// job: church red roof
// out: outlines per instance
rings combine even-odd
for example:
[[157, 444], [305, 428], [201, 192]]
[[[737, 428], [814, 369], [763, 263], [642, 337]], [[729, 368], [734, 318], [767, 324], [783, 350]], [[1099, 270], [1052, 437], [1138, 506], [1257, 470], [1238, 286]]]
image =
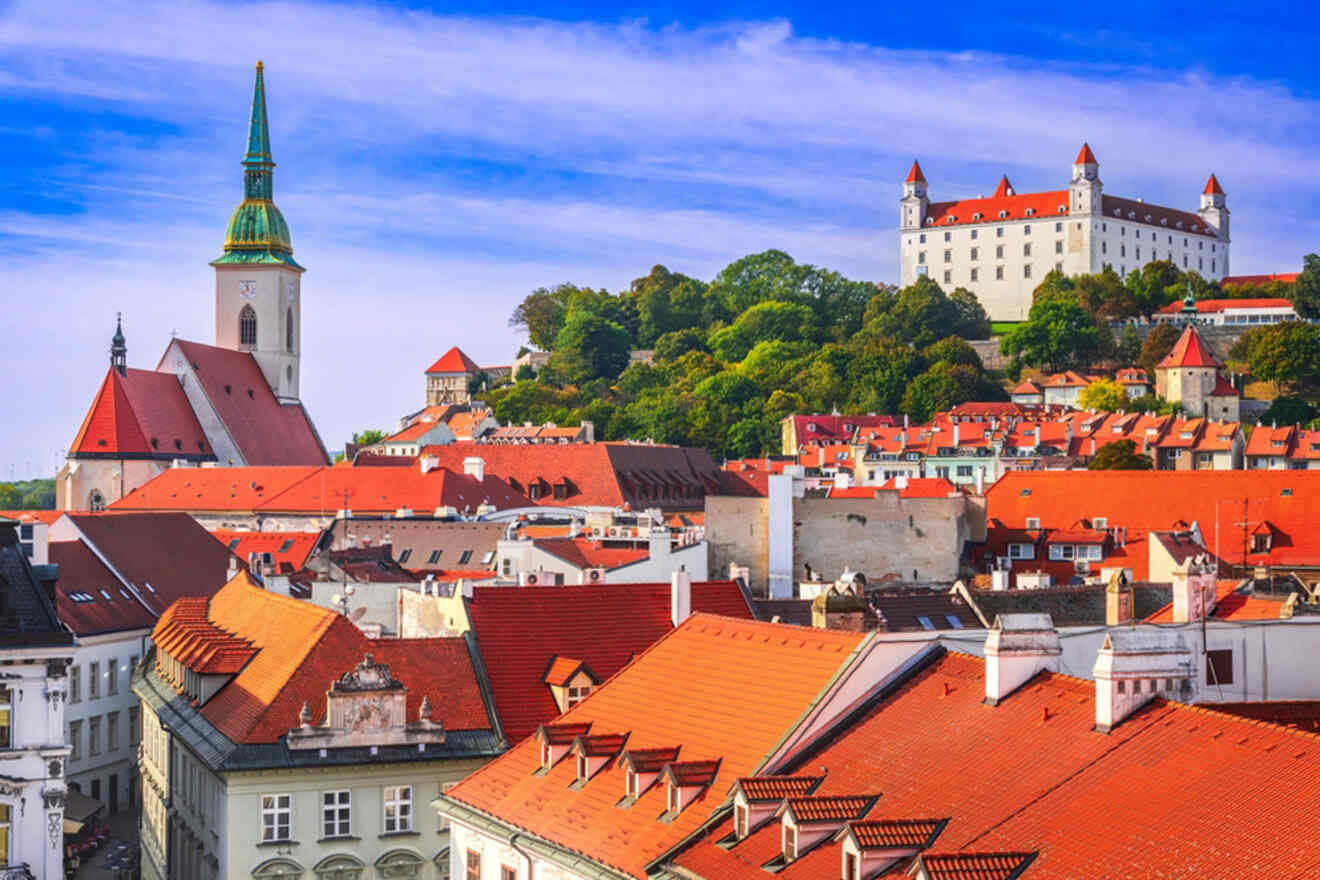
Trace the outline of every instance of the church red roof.
[[481, 368], [469, 357], [457, 347], [452, 347], [426, 370], [426, 374], [435, 373], [474, 373], [479, 372]]
[[1194, 327], [1189, 325], [1183, 332], [1168, 355], [1158, 364], [1159, 368], [1196, 367], [1222, 367], [1221, 363], [1210, 350]]
[[171, 374], [128, 368], [122, 376], [113, 366], [108, 372], [70, 448], [70, 455], [76, 457], [93, 455], [204, 459], [214, 459], [213, 452], [176, 376]]
[[1080, 151], [1073, 164], [1099, 164], [1098, 161], [1088, 143], [1084, 143]]

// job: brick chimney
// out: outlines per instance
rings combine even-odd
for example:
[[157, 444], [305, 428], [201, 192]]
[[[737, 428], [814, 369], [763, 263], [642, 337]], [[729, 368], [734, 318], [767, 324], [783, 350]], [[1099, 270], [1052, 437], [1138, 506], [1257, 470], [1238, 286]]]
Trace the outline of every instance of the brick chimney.
[[1188, 693], [1192, 662], [1191, 654], [1179, 632], [1159, 629], [1119, 629], [1107, 633], [1093, 670], [1096, 687], [1096, 730], [1107, 733], [1142, 706], [1158, 695], [1171, 699], [1184, 698]]
[[1049, 614], [998, 614], [986, 638], [985, 647], [986, 675], [986, 703], [993, 706], [1042, 670], [1058, 671], [1061, 652], [1061, 641]]

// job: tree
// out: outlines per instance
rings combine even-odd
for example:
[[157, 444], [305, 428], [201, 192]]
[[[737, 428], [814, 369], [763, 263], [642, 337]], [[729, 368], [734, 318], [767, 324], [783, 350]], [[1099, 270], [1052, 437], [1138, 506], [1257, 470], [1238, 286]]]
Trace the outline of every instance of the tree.
[[1152, 460], [1149, 456], [1136, 453], [1136, 443], [1128, 438], [1107, 443], [1099, 449], [1088, 465], [1089, 470], [1151, 470], [1153, 466]]
[[1052, 372], [1088, 365], [1103, 352], [1104, 342], [1099, 329], [1089, 313], [1074, 301], [1049, 298], [1034, 303], [1030, 310], [1028, 320], [1009, 331], [1001, 340], [1001, 352], [1018, 362], [1047, 368]]
[[514, 382], [534, 380], [536, 377], [536, 372], [529, 362], [520, 365], [514, 376]]
[[707, 351], [706, 340], [706, 334], [696, 328], [686, 328], [665, 334], [655, 341], [654, 356], [656, 361], [673, 361], [690, 351]]
[[865, 314], [872, 316], [865, 327], [881, 336], [890, 337], [923, 348], [951, 334], [959, 337], [981, 339], [989, 337], [989, 321], [979, 303], [969, 291], [961, 290], [956, 300], [946, 295], [940, 286], [928, 276], [919, 276], [917, 280], [892, 296], [883, 293], [872, 297]]
[[810, 308], [804, 305], [788, 302], [768, 301], [754, 305], [743, 312], [731, 326], [715, 330], [708, 338], [710, 349], [720, 359], [726, 361], [741, 361], [756, 343], [774, 340], [789, 342], [808, 341], [815, 339], [816, 316]]
[[0, 483], [0, 509], [12, 510], [21, 508], [23, 495], [20, 489], [11, 483]]
[[981, 387], [981, 372], [974, 367], [963, 364], [954, 365], [942, 361], [933, 365], [909, 384], [900, 403], [901, 410], [919, 422], [926, 422], [937, 412], [945, 411], [961, 403], [977, 399], [981, 396], [978, 392]]
[[380, 442], [386, 438], [385, 432], [377, 429], [366, 429], [353, 435], [353, 442], [359, 446], [369, 446]]
[[556, 338], [565, 321], [568, 299], [576, 289], [571, 285], [562, 285], [555, 288], [538, 288], [528, 295], [515, 309], [509, 320], [509, 326], [526, 331], [532, 344], [543, 350], [551, 350], [555, 344]]
[[1252, 375], [1261, 380], [1310, 386], [1320, 380], [1320, 326], [1298, 321], [1290, 321], [1257, 328], [1251, 339], [1248, 352]]
[[556, 338], [551, 363], [556, 375], [563, 381], [577, 384], [594, 379], [617, 377], [629, 364], [631, 338], [627, 331], [617, 323], [586, 311], [572, 311]]
[[1151, 329], [1142, 345], [1138, 359], [1140, 366], [1153, 378], [1155, 368], [1171, 351], [1181, 334], [1180, 330], [1171, 324], [1158, 324]]
[[979, 340], [990, 339], [992, 324], [987, 313], [973, 292], [958, 286], [949, 295], [949, 299], [955, 310], [955, 322], [952, 330], [954, 335], [964, 339]]
[[1125, 284], [1134, 299], [1140, 314], [1149, 316], [1167, 304], [1183, 298], [1186, 294], [1186, 278], [1173, 262], [1165, 260], [1149, 262], [1140, 268], [1129, 273]]
[[983, 370], [983, 363], [976, 351], [964, 340], [956, 336], [949, 336], [923, 349], [921, 354], [928, 364], [943, 362], [953, 365], [963, 364], [972, 367], [978, 371]]
[[1260, 421], [1264, 423], [1282, 425], [1305, 425], [1315, 418], [1317, 414], [1316, 408], [1303, 399], [1287, 396], [1279, 396], [1272, 402], [1270, 406], [1262, 415]]
[[1112, 412], [1126, 409], [1129, 404], [1129, 400], [1123, 387], [1114, 380], [1106, 379], [1099, 379], [1083, 389], [1080, 395], [1079, 403], [1083, 409]]
[[1129, 324], [1124, 327], [1116, 348], [1116, 357], [1121, 364], [1132, 364], [1137, 363], [1140, 356], [1142, 342], [1134, 327]]
[[1304, 257], [1302, 270], [1291, 286], [1289, 298], [1299, 316], [1305, 319], [1314, 319], [1320, 316], [1320, 256], [1312, 252]]

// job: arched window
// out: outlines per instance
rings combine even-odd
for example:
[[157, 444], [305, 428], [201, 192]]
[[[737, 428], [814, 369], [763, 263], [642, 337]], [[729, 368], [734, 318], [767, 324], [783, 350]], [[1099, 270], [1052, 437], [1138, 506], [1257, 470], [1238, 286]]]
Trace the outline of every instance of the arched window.
[[286, 310], [286, 349], [288, 353], [294, 353], [294, 319], [291, 307]]
[[88, 503], [88, 509], [93, 512], [97, 511], [101, 511], [105, 509], [105, 502], [104, 497], [99, 490], [93, 489], [90, 493]]
[[257, 343], [257, 320], [255, 312], [250, 305], [245, 305], [239, 314], [239, 341], [241, 346], [255, 348]]

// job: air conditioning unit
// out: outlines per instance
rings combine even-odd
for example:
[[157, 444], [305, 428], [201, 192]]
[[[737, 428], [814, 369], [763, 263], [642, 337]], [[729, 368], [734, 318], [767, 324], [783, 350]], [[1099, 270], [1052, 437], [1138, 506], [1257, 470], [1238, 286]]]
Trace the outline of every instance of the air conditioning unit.
[[610, 527], [608, 530], [608, 536], [615, 538], [622, 536], [623, 530], [619, 527]]
[[519, 580], [520, 585], [525, 586], [533, 586], [540, 585], [541, 581], [541, 572], [527, 572], [521, 574]]
[[582, 575], [584, 584], [595, 585], [603, 584], [605, 581], [605, 569], [600, 567], [589, 568], [584, 570]]

